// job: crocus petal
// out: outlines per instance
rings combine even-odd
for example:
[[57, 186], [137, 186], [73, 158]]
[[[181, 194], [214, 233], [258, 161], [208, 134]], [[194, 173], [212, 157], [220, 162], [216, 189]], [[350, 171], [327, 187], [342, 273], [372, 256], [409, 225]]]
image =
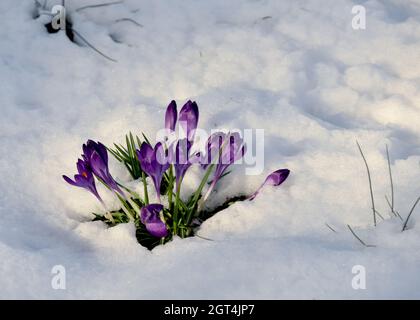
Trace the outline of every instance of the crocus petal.
[[199, 111], [196, 102], [188, 101], [182, 108], [179, 115], [179, 121], [180, 125], [183, 130], [184, 133], [189, 141], [193, 141], [194, 139], [195, 131], [197, 127], [198, 123], [199, 115]]
[[90, 166], [87, 162], [82, 160], [83, 159], [78, 159], [77, 166], [77, 168], [79, 175], [83, 176], [85, 179], [92, 182], [94, 179], [92, 171]]
[[69, 184], [73, 186], [77, 186], [77, 187], [79, 186], [75, 181], [71, 180], [68, 176], [64, 175], [62, 176], [65, 181]]
[[143, 171], [150, 176], [154, 183], [158, 198], [160, 198], [160, 190], [161, 182], [164, 172], [169, 168], [169, 164], [166, 158], [166, 154], [163, 145], [159, 142], [154, 149], [147, 143], [143, 143], [141, 147], [137, 152], [138, 160], [139, 158], [140, 165]]
[[165, 118], [165, 128], [171, 131], [174, 131], [175, 129], [176, 124], [177, 120], [177, 105], [175, 101], [173, 100], [168, 106], [166, 111]]
[[136, 151], [141, 167], [144, 172], [150, 176], [154, 173], [152, 166], [152, 164], [154, 152], [153, 148], [147, 143], [143, 143], [140, 148], [141, 149]]
[[77, 167], [79, 174], [74, 175], [74, 181], [72, 180], [67, 176], [63, 175], [63, 179], [68, 183], [73, 186], [80, 187], [85, 189], [91, 192], [99, 201], [103, 203], [103, 201], [100, 196], [96, 188], [95, 181], [95, 180], [92, 173], [88, 167], [85, 161], [79, 159], [77, 163]]
[[242, 158], [245, 152], [245, 147], [244, 142], [242, 138], [239, 133], [232, 133], [225, 139], [229, 139], [228, 141], [224, 142], [221, 158], [219, 162], [220, 163], [224, 165], [230, 165]]
[[107, 165], [108, 163], [108, 155], [106, 147], [101, 143], [100, 142], [96, 142], [92, 140], [88, 140], [85, 148], [88, 154], [89, 158], [91, 157], [94, 151], [96, 151], [99, 155], [104, 163]]
[[119, 192], [123, 193], [115, 181], [110, 174], [108, 168], [108, 155], [106, 147], [102, 143], [89, 140], [82, 147], [83, 150], [82, 159], [78, 159], [77, 166], [78, 174], [74, 176], [74, 181], [63, 175], [63, 179], [68, 183], [74, 186], [85, 188], [91, 192], [102, 202], [102, 200], [97, 191], [93, 174], [94, 174], [110, 187]]
[[151, 177], [153, 178], [158, 198], [160, 198], [160, 191], [161, 183], [163, 176], [165, 172], [169, 167], [170, 165], [167, 158], [165, 149], [164, 148], [161, 142], [157, 143], [154, 149], [154, 160], [152, 163], [152, 165], [154, 169], [154, 175]]
[[267, 177], [262, 185], [258, 188], [256, 192], [251, 195], [248, 199], [251, 201], [257, 196], [262, 188], [268, 185], [271, 186], [278, 186], [282, 184], [288, 177], [290, 173], [290, 169], [280, 169], [267, 176]]
[[[161, 142], [158, 142], [155, 147], [154, 150], [154, 158], [156, 162], [164, 167], [168, 164], [168, 161], [167, 152]], [[166, 172], [166, 169], [165, 170]]]
[[214, 163], [218, 160], [219, 154], [220, 149], [221, 149], [226, 138], [226, 134], [222, 132], [217, 132], [215, 133], [214, 133], [208, 138], [207, 143], [207, 147], [206, 154], [203, 153], [202, 156], [201, 165], [203, 169], [208, 169], [206, 168], [210, 165], [208, 164]]
[[106, 147], [100, 142], [98, 142], [97, 145], [96, 150], [99, 154], [107, 166], [108, 166], [108, 153]]
[[176, 178], [177, 187], [180, 184], [187, 171], [192, 164], [189, 153], [192, 145], [192, 143], [186, 139], [181, 139], [175, 144], [174, 142], [169, 148], [169, 153], [168, 157], [170, 163], [174, 165]]
[[109, 171], [108, 166], [104, 161], [102, 157], [100, 156], [98, 152], [94, 151], [92, 154], [91, 159], [91, 163], [90, 163], [93, 173], [99, 178], [110, 188], [116, 191], [124, 197], [124, 193], [118, 185], [117, 183], [112, 176]]
[[84, 172], [87, 172], [88, 171], [85, 164], [85, 161], [84, 161], [80, 159], [78, 159], [78, 161], [76, 165], [77, 167], [77, 169], [80, 175], [81, 174]]
[[151, 222], [145, 225], [147, 230], [152, 236], [160, 238], [166, 237], [168, 235], [168, 231], [166, 226], [160, 219], [153, 222]]
[[151, 204], [144, 206], [141, 210], [140, 218], [141, 222], [145, 224], [146, 223], [152, 219], [155, 215], [159, 214], [162, 209], [163, 211], [164, 206], [160, 204]]
[[83, 149], [83, 153], [82, 155], [83, 159], [86, 163], [90, 163], [90, 158], [93, 151], [94, 150], [90, 147], [88, 147], [89, 139], [88, 143], [84, 144], [83, 143], [82, 151]]
[[103, 160], [101, 156], [95, 151], [93, 151], [90, 161], [91, 166], [94, 173], [101, 178], [102, 178], [104, 174], [107, 170], [107, 168], [106, 164]]
[[85, 188], [88, 188], [90, 184], [90, 181], [88, 179], [81, 175], [78, 174], [74, 176], [74, 180], [78, 186]]
[[263, 186], [268, 185], [274, 186], [278, 186], [284, 182], [286, 180], [290, 173], [290, 170], [288, 169], [280, 169], [270, 174], [266, 179], [263, 185]]
[[[239, 133], [232, 133], [226, 134], [219, 132], [211, 136], [208, 141], [207, 160], [211, 163], [215, 163], [214, 159], [218, 159], [210, 186], [203, 198], [203, 202], [205, 202], [216, 186], [221, 177], [223, 176], [228, 167], [243, 157], [246, 151], [245, 143]], [[208, 167], [208, 163], [201, 166], [205, 169]]]
[[143, 207], [141, 210], [140, 218], [142, 223], [145, 225], [147, 230], [152, 236], [160, 238], [168, 236], [168, 230], [165, 223], [160, 219], [160, 213], [163, 209], [163, 205], [159, 204], [150, 204]]
[[[221, 148], [221, 154], [218, 161], [213, 178], [212, 186], [214, 187], [217, 183], [217, 182], [223, 175], [227, 169], [229, 167], [237, 161], [241, 159], [244, 155], [246, 151], [246, 147], [242, 138], [239, 133], [233, 133], [226, 135]], [[220, 149], [216, 151], [220, 154]]]

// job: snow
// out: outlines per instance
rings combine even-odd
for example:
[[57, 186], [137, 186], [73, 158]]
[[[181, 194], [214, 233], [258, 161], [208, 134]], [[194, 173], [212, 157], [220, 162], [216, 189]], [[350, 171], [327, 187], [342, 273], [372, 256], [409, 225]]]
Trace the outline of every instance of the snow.
[[[75, 12], [75, 8], [100, 1], [66, 1], [75, 29], [104, 53], [119, 61], [114, 64], [87, 47], [70, 42], [64, 33], [48, 34], [43, 25], [48, 17], [33, 18], [33, 1], [1, 0], [0, 5], [0, 109], [0, 261], [0, 298], [141, 298], [145, 299], [190, 298], [300, 298], [312, 299], [335, 298], [420, 298], [420, 232], [418, 207], [408, 231], [401, 233], [401, 221], [391, 217], [384, 196], [390, 194], [385, 147], [389, 145], [395, 184], [396, 207], [405, 218], [420, 192], [420, 4], [417, 0], [348, 0], [300, 1], [258, 0], [204, 1], [125, 0], [123, 4]], [[151, 137], [162, 127], [165, 108], [172, 98], [181, 104], [188, 99], [196, 99], [200, 108], [200, 127], [210, 130], [218, 127], [265, 129], [265, 171], [261, 176], [243, 176], [241, 170], [225, 180], [215, 196], [215, 202], [229, 195], [254, 191], [271, 171], [287, 167], [293, 172], [285, 184], [276, 189], [266, 188], [255, 201], [238, 203], [205, 222], [198, 234], [214, 241], [199, 238], [177, 239], [150, 252], [136, 243], [133, 225], [127, 224], [108, 229], [101, 222], [90, 222], [90, 212], [101, 210], [93, 196], [63, 183], [61, 175], [72, 173], [83, 142], [90, 138], [109, 144], [122, 141], [127, 131], [144, 132]], [[377, 209], [387, 218], [374, 229], [365, 167], [355, 144], [356, 139], [361, 143], [371, 169]], [[366, 30], [352, 30], [352, 6], [361, 3], [367, 10]], [[53, 290], [51, 268], [62, 264], [66, 270], [66, 290]], [[354, 290], [351, 286], [355, 264], [366, 267], [366, 290]], [[111, 171], [123, 182], [130, 178], [118, 163], [113, 161]], [[376, 246], [365, 248], [348, 232], [348, 223], [366, 243]], [[191, 189], [197, 180], [193, 171], [184, 183]], [[120, 18], [132, 18], [144, 27], [125, 21], [113, 23]], [[111, 206], [113, 198], [101, 189]], [[338, 232], [327, 229], [325, 222]]]

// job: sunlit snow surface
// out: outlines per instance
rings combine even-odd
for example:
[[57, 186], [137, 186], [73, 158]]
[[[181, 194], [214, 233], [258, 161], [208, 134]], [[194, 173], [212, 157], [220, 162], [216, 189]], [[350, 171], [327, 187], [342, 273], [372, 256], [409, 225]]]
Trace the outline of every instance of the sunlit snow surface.
[[[405, 217], [420, 191], [420, 3], [416, 0], [337, 1], [222, 0], [202, 1], [125, 0], [123, 4], [74, 12], [75, 7], [102, 1], [66, 1], [75, 29], [100, 50], [119, 62], [110, 62], [89, 48], [71, 43], [64, 33], [48, 34], [45, 29], [46, 16], [34, 19], [34, 1], [1, 0], [0, 8], [0, 298], [338, 298], [420, 298], [420, 213], [415, 211], [409, 231], [401, 233], [401, 222], [394, 217], [373, 228], [370, 199], [365, 168], [355, 143], [356, 139], [361, 143], [371, 168], [377, 209], [386, 217], [390, 216], [384, 194], [390, 195], [385, 146], [389, 145], [395, 184], [396, 209]], [[188, 99], [196, 99], [200, 108], [200, 127], [205, 128], [265, 129], [265, 174], [243, 177], [240, 171], [226, 179], [215, 195], [215, 199], [255, 190], [267, 174], [276, 169], [287, 167], [293, 172], [286, 183], [277, 189], [267, 189], [253, 202], [238, 203], [204, 223], [199, 233], [212, 241], [195, 238], [174, 241], [151, 252], [136, 243], [133, 225], [121, 225], [108, 230], [101, 222], [90, 223], [91, 212], [101, 210], [94, 198], [86, 192], [66, 185], [60, 175], [74, 172], [81, 144], [90, 137], [108, 144], [122, 141], [127, 131], [144, 132], [152, 137], [162, 127], [165, 108], [172, 98], [181, 104]], [[352, 30], [352, 7], [362, 2], [367, 11], [367, 30]], [[55, 264], [66, 267], [66, 290], [53, 290], [51, 269]], [[354, 290], [351, 286], [353, 265], [366, 267], [366, 290]], [[346, 224], [351, 225], [361, 238], [377, 247], [365, 249], [348, 231]], [[130, 180], [123, 168], [114, 161], [110, 170], [122, 181]], [[186, 179], [186, 191], [198, 181], [194, 170]], [[128, 21], [114, 22], [123, 18], [133, 19], [144, 27]], [[333, 234], [326, 222], [338, 232]]]

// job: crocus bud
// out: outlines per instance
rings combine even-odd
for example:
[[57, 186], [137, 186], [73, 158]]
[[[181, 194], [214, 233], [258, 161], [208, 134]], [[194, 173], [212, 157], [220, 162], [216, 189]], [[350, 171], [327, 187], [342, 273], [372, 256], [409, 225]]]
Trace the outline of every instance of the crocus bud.
[[263, 187], [267, 185], [274, 186], [278, 186], [280, 185], [286, 180], [290, 173], [290, 170], [286, 169], [280, 169], [267, 176], [267, 177], [262, 185], [258, 188], [256, 192], [251, 195], [248, 199], [251, 201], [255, 198]]
[[194, 139], [195, 131], [198, 125], [199, 113], [198, 107], [196, 102], [188, 101], [182, 108], [180, 112], [179, 118], [179, 122], [182, 129], [184, 133], [189, 141], [193, 141]]
[[136, 151], [138, 159], [140, 163], [141, 168], [146, 174], [152, 178], [156, 190], [157, 196], [160, 203], [160, 188], [162, 179], [165, 172], [169, 167], [169, 163], [163, 161], [165, 157], [165, 152], [162, 144], [160, 142], [156, 144], [155, 148], [153, 148], [147, 143], [143, 143], [140, 148], [141, 149]]
[[168, 230], [166, 224], [161, 220], [160, 214], [164, 207], [160, 204], [150, 204], [145, 206], [141, 209], [140, 220], [145, 225], [147, 230], [152, 236], [160, 238], [168, 236]]
[[175, 101], [173, 100], [168, 106], [166, 111], [165, 118], [165, 127], [167, 130], [174, 131], [175, 129], [176, 124], [177, 120], [177, 105]]

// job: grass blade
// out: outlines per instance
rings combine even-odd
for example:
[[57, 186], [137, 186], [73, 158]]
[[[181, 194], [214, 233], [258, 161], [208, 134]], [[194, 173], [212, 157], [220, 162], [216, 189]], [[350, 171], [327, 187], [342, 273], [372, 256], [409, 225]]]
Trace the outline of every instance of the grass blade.
[[365, 164], [368, 176], [370, 192], [372, 206], [373, 216], [374, 225], [376, 228], [376, 214], [377, 212], [375, 208], [375, 204], [374, 200], [372, 184], [370, 170], [366, 159], [364, 155], [361, 147], [357, 140], [356, 142], [358, 147], [358, 148], [363, 159]]
[[396, 216], [394, 209], [394, 187], [392, 173], [390, 159], [388, 145], [386, 145], [386, 150], [388, 167], [390, 183], [391, 191], [391, 200], [390, 204], [391, 212]]
[[403, 219], [400, 214], [396, 210], [392, 208], [391, 202], [389, 200], [387, 196], [385, 196], [386, 201], [391, 211], [392, 212], [393, 212], [396, 217], [401, 218], [399, 219], [403, 221]]
[[326, 227], [328, 228], [335, 233], [337, 233], [337, 231], [331, 227], [328, 223], [325, 223]]
[[403, 226], [402, 231], [402, 232], [406, 230], [408, 222], [413, 212], [420, 200], [420, 196], [419, 196], [411, 209], [408, 216], [407, 217]]
[[87, 39], [82, 36], [79, 32], [72, 28], [73, 33], [79, 37], [83, 42], [96, 52], [108, 60], [114, 62], [118, 62], [118, 61], [110, 57], [103, 53], [90, 43]]
[[74, 11], [79, 12], [83, 10], [91, 8], [95, 8], [107, 6], [119, 4], [123, 3], [123, 1], [113, 1], [115, 2], [111, 2], [99, 4], [88, 5], [81, 7], [78, 8]]
[[350, 226], [351, 225], [347, 225], [348, 228], [353, 235], [363, 246], [368, 247], [376, 247], [373, 245], [369, 245], [364, 242], [353, 230]]

